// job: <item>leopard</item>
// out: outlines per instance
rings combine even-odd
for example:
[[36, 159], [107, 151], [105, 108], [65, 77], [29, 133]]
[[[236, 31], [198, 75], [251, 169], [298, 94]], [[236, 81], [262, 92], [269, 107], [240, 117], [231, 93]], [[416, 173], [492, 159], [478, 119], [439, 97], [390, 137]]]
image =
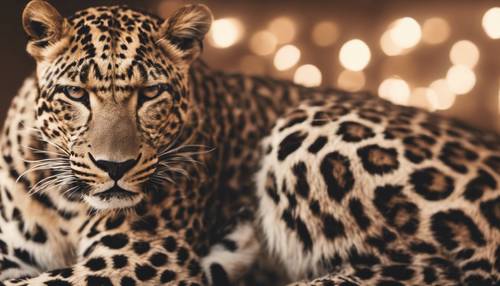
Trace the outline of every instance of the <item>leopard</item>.
[[[235, 285], [240, 282], [261, 285], [255, 273], [265, 255], [277, 260], [291, 283], [318, 285], [370, 285], [381, 276], [380, 285], [413, 285], [432, 277], [430, 284], [497, 283], [499, 269], [498, 230], [498, 137], [494, 134], [478, 132], [431, 114], [398, 106], [365, 93], [348, 93], [330, 88], [309, 88], [284, 80], [213, 70], [199, 58], [213, 18], [207, 6], [195, 3], [181, 8], [165, 19], [144, 11], [123, 6], [90, 7], [65, 18], [45, 0], [31, 0], [23, 11], [22, 22], [29, 39], [26, 51], [36, 60], [36, 68], [11, 103], [0, 142], [0, 285]], [[436, 213], [430, 235], [438, 242], [428, 241], [421, 214], [432, 206], [416, 199], [405, 190], [404, 174], [419, 164], [396, 155], [405, 147], [414, 160], [442, 162], [451, 169], [423, 172], [415, 180], [421, 184], [423, 195], [441, 199], [442, 213]], [[358, 158], [327, 156], [329, 163], [322, 163], [302, 147], [304, 139], [316, 130], [324, 135], [311, 150], [334, 149], [341, 153], [358, 148], [370, 167], [362, 168]], [[368, 180], [362, 186], [383, 182], [390, 171], [400, 178], [378, 202], [383, 205], [378, 213], [369, 205], [370, 191], [353, 182]], [[340, 122], [353, 141], [372, 133], [386, 136], [374, 135], [370, 147], [339, 145], [341, 135], [331, 135]], [[342, 225], [353, 217], [370, 226]], [[323, 167], [318, 174], [305, 171], [317, 163]], [[309, 198], [316, 217], [302, 207]], [[479, 174], [465, 187], [464, 180], [476, 170]], [[295, 165], [289, 158], [307, 158], [307, 163]], [[439, 157], [433, 150], [448, 138]], [[342, 210], [342, 196], [354, 204]], [[298, 186], [285, 189], [284, 178]], [[338, 121], [341, 116], [351, 116], [351, 122]], [[448, 185], [451, 176], [452, 191], [439, 189]], [[324, 111], [308, 115], [320, 106]], [[459, 200], [460, 187], [466, 200]], [[432, 135], [416, 134], [425, 129]], [[346, 239], [333, 240], [337, 233]], [[418, 124], [418, 116], [428, 120]]]

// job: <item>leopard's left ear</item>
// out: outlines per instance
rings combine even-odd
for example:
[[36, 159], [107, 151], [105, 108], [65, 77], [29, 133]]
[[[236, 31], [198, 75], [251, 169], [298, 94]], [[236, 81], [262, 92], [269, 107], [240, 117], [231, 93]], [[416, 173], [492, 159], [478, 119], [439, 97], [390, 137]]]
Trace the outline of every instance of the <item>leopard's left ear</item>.
[[211, 11], [207, 6], [200, 4], [188, 5], [178, 10], [168, 19], [162, 24], [158, 36], [157, 43], [163, 47], [171, 59], [180, 64], [188, 65], [198, 57], [201, 53], [203, 45], [203, 40], [210, 28], [213, 17]]
[[45, 48], [55, 43], [61, 39], [63, 35], [65, 20], [55, 8], [47, 2], [43, 0], [31, 0], [26, 6], [22, 15], [22, 21], [23, 27], [30, 39], [27, 47], [27, 51], [38, 60], [38, 59], [43, 58]]

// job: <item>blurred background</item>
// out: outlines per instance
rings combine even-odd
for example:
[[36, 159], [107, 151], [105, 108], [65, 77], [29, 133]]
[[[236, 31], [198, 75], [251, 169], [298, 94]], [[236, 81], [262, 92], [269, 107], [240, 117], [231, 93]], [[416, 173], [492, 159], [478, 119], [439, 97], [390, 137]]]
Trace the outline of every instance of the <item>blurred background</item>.
[[[286, 0], [218, 1], [214, 0], [196, 1], [170, 0], [89, 0], [83, 1], [49, 0], [65, 16], [77, 10], [94, 5], [126, 4], [168, 17], [174, 10], [186, 4], [194, 2], [208, 4], [215, 16], [215, 21], [207, 40], [203, 57], [211, 66], [229, 71], [239, 71], [249, 74], [268, 75], [289, 80], [309, 86], [334, 86], [351, 91], [370, 90], [382, 97], [401, 105], [416, 106], [460, 119], [480, 129], [500, 131], [500, 2], [492, 0], [433, 0], [419, 1], [397, 0], [301, 1]], [[28, 0], [4, 0], [1, 11], [0, 77], [2, 89], [0, 97], [0, 121], [4, 118], [10, 100], [26, 76], [32, 72], [35, 63], [24, 53], [26, 41], [21, 25], [21, 12]]]

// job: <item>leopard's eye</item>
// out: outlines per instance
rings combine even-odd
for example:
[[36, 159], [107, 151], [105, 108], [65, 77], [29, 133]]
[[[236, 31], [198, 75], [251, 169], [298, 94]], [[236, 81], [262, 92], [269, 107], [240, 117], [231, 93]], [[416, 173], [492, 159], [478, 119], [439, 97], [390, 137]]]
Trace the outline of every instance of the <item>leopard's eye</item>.
[[163, 92], [168, 91], [168, 85], [166, 84], [159, 84], [155, 85], [144, 87], [139, 90], [139, 95], [143, 97], [145, 97], [145, 99], [153, 99], [161, 95]]
[[88, 92], [83, 88], [75, 86], [59, 86], [57, 89], [58, 92], [62, 92], [63, 94], [71, 99], [78, 101], [87, 101], [88, 97]]

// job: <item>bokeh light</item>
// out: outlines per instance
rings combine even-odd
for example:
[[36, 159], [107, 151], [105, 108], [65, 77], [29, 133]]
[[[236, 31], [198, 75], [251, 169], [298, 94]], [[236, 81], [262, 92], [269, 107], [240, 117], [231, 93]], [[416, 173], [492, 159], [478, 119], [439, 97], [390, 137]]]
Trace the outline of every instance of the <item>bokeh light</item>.
[[379, 96], [392, 102], [396, 104], [403, 105], [408, 105], [409, 100], [410, 96], [410, 88], [406, 81], [396, 77], [392, 77], [384, 80], [380, 85], [378, 90]]
[[404, 54], [406, 50], [402, 48], [394, 42], [391, 36], [390, 35], [390, 30], [385, 32], [384, 32], [380, 40], [380, 45], [382, 50], [386, 55], [391, 56], [395, 56], [399, 55]]
[[277, 39], [279, 44], [289, 43], [290, 42], [294, 40], [296, 32], [296, 28], [294, 23], [290, 18], [286, 17], [282, 16], [284, 17], [279, 17], [271, 21], [269, 25], [269, 31], [275, 35]]
[[452, 47], [450, 51], [450, 59], [453, 64], [458, 65], [464, 65], [472, 69], [477, 63], [479, 59], [480, 55], [479, 49], [477, 47], [473, 42], [466, 40], [462, 40], [455, 43]]
[[308, 87], [312, 87], [319, 86], [321, 83], [322, 79], [322, 75], [320, 70], [315, 66], [310, 64], [306, 64], [299, 67], [297, 69], [294, 75], [294, 82]]
[[448, 70], [446, 78], [447, 83], [449, 87], [452, 92], [459, 95], [464, 94], [470, 92], [473, 88], [476, 82], [476, 77], [473, 71], [469, 68], [463, 65], [454, 65]]
[[421, 38], [421, 27], [415, 19], [409, 17], [405, 17], [395, 21], [391, 26], [389, 34], [393, 42], [401, 48], [406, 49], [413, 47], [418, 44]]
[[348, 91], [357, 91], [361, 90], [364, 86], [366, 81], [364, 73], [361, 71], [355, 71], [345, 70], [340, 73], [337, 80], [337, 83], [339, 87]]
[[430, 18], [424, 21], [422, 28], [422, 41], [428, 44], [434, 45], [439, 44], [445, 42], [449, 38], [450, 32], [450, 28], [448, 22], [442, 18], [434, 17], [435, 18]]
[[273, 53], [276, 49], [278, 42], [276, 36], [272, 33], [268, 31], [259, 31], [252, 36], [250, 40], [250, 47], [251, 51], [258, 55], [263, 56], [269, 55]]
[[431, 110], [432, 108], [431, 104], [429, 100], [429, 96], [433, 96], [434, 95], [429, 95], [429, 93], [434, 93], [434, 91], [428, 88], [424, 87], [418, 87], [412, 90], [408, 104], [412, 106], [424, 109]]
[[448, 109], [453, 106], [454, 102], [455, 102], [456, 96], [450, 89], [445, 79], [440, 79], [433, 82], [429, 87], [431, 92], [426, 93], [428, 99], [431, 105], [431, 110], [444, 110]]
[[482, 24], [483, 28], [488, 36], [493, 39], [500, 39], [500, 7], [496, 7], [489, 9], [484, 15], [482, 19]]
[[218, 48], [227, 48], [233, 45], [238, 42], [241, 38], [243, 33], [243, 25], [238, 19], [234, 18], [222, 18], [214, 21], [211, 27], [210, 36], [209, 38], [212, 45]]
[[300, 50], [295, 46], [293, 45], [285, 45], [278, 50], [274, 58], [274, 65], [277, 69], [281, 71], [286, 70], [296, 65], [300, 58], [301, 54]]
[[321, 21], [316, 24], [313, 28], [312, 35], [313, 42], [318, 46], [322, 47], [326, 47], [334, 44], [338, 37], [339, 32], [337, 26], [334, 22], [330, 21]]
[[359, 39], [354, 39], [345, 43], [341, 48], [339, 54], [339, 58], [342, 65], [344, 68], [354, 71], [361, 71], [367, 66], [370, 61], [371, 57], [371, 53], [369, 48], [366, 43]]

